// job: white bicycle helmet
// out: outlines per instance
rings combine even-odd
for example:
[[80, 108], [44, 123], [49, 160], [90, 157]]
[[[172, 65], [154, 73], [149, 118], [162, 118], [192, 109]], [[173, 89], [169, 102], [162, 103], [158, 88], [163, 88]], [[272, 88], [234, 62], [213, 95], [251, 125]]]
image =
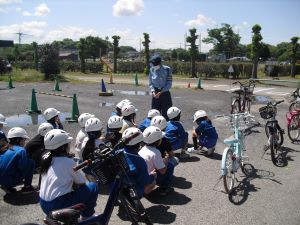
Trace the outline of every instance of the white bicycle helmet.
[[42, 136], [45, 136], [47, 133], [48, 132], [53, 129], [53, 127], [50, 123], [46, 122], [45, 122], [41, 124], [38, 129], [38, 134]]
[[162, 130], [164, 130], [166, 128], [167, 124], [167, 123], [166, 119], [162, 116], [157, 116], [153, 117], [150, 124], [151, 126], [155, 126]]
[[127, 99], [123, 99], [123, 100], [119, 102], [116, 106], [117, 108], [121, 109], [126, 105], [131, 105], [132, 104], [131, 101]]
[[135, 107], [132, 105], [127, 105], [123, 106], [121, 113], [122, 111], [122, 116], [128, 116], [133, 114], [137, 111]]
[[84, 128], [85, 126], [85, 124], [87, 120], [94, 117], [94, 115], [89, 113], [82, 113], [78, 118], [78, 122], [80, 126], [80, 127]]
[[54, 108], [47, 108], [44, 112], [44, 114], [43, 112], [45, 118], [47, 121], [60, 114], [60, 111], [59, 111]]
[[169, 119], [172, 119], [178, 116], [181, 112], [181, 110], [179, 108], [175, 107], [170, 107], [167, 111], [167, 115]]
[[160, 114], [160, 112], [159, 111], [155, 109], [152, 109], [148, 111], [148, 115], [147, 116], [148, 118], [152, 118], [156, 116], [159, 116]]
[[5, 118], [6, 119], [4, 115], [0, 114], [0, 124], [6, 125], [7, 123], [5, 122]]
[[63, 130], [57, 129], [52, 129], [45, 135], [44, 140], [45, 149], [50, 150], [54, 150], [68, 143], [70, 143], [73, 138], [69, 136], [70, 135]]
[[108, 126], [111, 130], [112, 129], [122, 128], [123, 124], [123, 120], [122, 117], [116, 116], [111, 116], [108, 121]]
[[202, 110], [199, 110], [195, 112], [193, 122], [196, 122], [197, 119], [207, 116], [207, 115], [206, 111]]
[[162, 132], [158, 127], [154, 126], [149, 126], [151, 127], [146, 128], [143, 133], [144, 142], [147, 144], [151, 144], [159, 140], [163, 137], [163, 133]]
[[8, 131], [7, 139], [8, 138], [18, 138], [18, 137], [20, 138], [29, 139], [29, 138], [26, 131], [24, 131], [26, 130], [20, 127], [14, 127], [12, 128]]
[[123, 131], [122, 138], [128, 138], [133, 135], [138, 134], [135, 138], [131, 139], [127, 144], [127, 145], [132, 146], [137, 144], [143, 141], [143, 135], [142, 133], [138, 128], [134, 127], [129, 127], [131, 128], [127, 128], [124, 132]]
[[94, 117], [95, 118], [91, 118], [86, 121], [85, 126], [85, 130], [86, 132], [99, 131], [103, 129], [103, 127], [102, 123], [99, 119]]

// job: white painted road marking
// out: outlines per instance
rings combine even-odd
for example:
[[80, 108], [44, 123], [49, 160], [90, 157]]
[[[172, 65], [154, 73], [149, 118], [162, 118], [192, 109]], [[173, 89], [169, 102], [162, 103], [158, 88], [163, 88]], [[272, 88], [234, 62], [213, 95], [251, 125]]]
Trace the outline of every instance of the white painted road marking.
[[[276, 89], [274, 88], [265, 88], [261, 89], [257, 88], [253, 93], [258, 93], [259, 92], [271, 90]], [[257, 89], [258, 89], [258, 90], [257, 91]]]
[[213, 86], [214, 88], [218, 87], [229, 86], [227, 85], [217, 85]]
[[278, 96], [283, 96], [288, 95], [291, 93], [281, 92], [266, 92], [266, 94]]

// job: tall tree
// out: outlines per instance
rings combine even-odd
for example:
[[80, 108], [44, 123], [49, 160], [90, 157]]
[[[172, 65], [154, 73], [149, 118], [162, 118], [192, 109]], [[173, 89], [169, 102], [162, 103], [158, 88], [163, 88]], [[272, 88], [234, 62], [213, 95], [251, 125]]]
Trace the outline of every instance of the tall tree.
[[19, 45], [14, 45], [14, 49], [13, 49], [15, 61], [17, 62], [19, 60], [20, 54]]
[[54, 76], [60, 73], [59, 62], [59, 50], [57, 45], [51, 44], [45, 44], [39, 47], [39, 54], [41, 58], [40, 60], [40, 64], [41, 72], [44, 73], [46, 81], [54, 78]]
[[114, 73], [117, 73], [118, 69], [117, 71], [117, 61], [118, 55], [120, 50], [119, 45], [120, 36], [118, 36], [114, 35], [113, 37], [112, 35], [113, 43], [113, 55], [114, 69]]
[[145, 49], [144, 51], [145, 57], [146, 66], [145, 70], [145, 74], [148, 75], [150, 71], [150, 64], [149, 66], [150, 56], [149, 43], [151, 42], [150, 39], [149, 34], [147, 33], [143, 33], [144, 37], [144, 41], [142, 43]]
[[86, 53], [86, 42], [84, 38], [80, 38], [79, 42], [77, 46], [79, 51], [79, 55], [81, 67], [81, 72], [84, 73], [85, 73], [85, 69], [86, 69], [85, 65]]
[[218, 53], [216, 54], [225, 53], [227, 59], [228, 58], [233, 57], [238, 49], [239, 43], [241, 38], [240, 35], [234, 32], [232, 27], [228, 24], [222, 24], [221, 28], [208, 29], [208, 37], [203, 39], [203, 43], [208, 43], [213, 45], [213, 52]]
[[196, 28], [193, 28], [189, 30], [190, 34], [191, 35], [186, 38], [186, 40], [189, 44], [190, 42], [190, 47], [189, 51], [191, 59], [192, 71], [192, 77], [197, 77], [196, 73], [195, 64], [196, 58], [198, 53], [198, 49], [196, 43], [196, 41], [198, 37], [198, 35], [196, 35]]
[[291, 75], [294, 79], [295, 78], [296, 72], [296, 67], [297, 57], [297, 53], [299, 46], [299, 42], [298, 44], [299, 37], [292, 37], [291, 40], [291, 61], [292, 65], [291, 70]]
[[38, 59], [39, 61], [38, 56], [38, 44], [35, 42], [32, 43], [32, 44], [34, 51], [34, 65], [36, 70], [38, 70]]
[[261, 30], [261, 26], [257, 24], [252, 27], [252, 31], [253, 35], [252, 38], [251, 53], [251, 57], [253, 62], [252, 74], [252, 78], [257, 78], [257, 72], [259, 57], [259, 53], [260, 55], [262, 45], [261, 42], [263, 38], [260, 32]]
[[95, 61], [97, 57], [98, 59], [100, 56], [100, 52], [101, 50], [101, 55], [103, 55], [107, 54], [108, 44], [108, 42], [107, 41], [102, 39], [98, 37], [89, 36], [85, 38], [86, 42], [86, 56], [89, 58], [93, 58], [94, 62]]

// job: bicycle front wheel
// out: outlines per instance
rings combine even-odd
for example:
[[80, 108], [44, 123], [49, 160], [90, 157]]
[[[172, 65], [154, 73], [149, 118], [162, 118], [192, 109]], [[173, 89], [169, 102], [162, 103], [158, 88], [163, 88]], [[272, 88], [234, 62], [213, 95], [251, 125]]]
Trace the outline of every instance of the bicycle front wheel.
[[152, 223], [149, 218], [147, 213], [138, 196], [134, 188], [130, 187], [123, 190], [121, 194], [120, 192], [120, 196], [121, 204], [125, 209], [133, 225], [134, 224], [144, 223], [148, 225], [152, 225]]
[[275, 137], [274, 135], [270, 135], [269, 140], [271, 154], [271, 158], [272, 162], [275, 166], [279, 166], [279, 167], [283, 166], [283, 161], [281, 149], [281, 146], [276, 142]]
[[231, 106], [231, 114], [235, 114], [240, 112], [240, 103], [239, 99], [234, 99]]
[[223, 155], [224, 159], [222, 159], [222, 163], [223, 165], [223, 160], [225, 160], [225, 164], [224, 162], [225, 168], [221, 168], [223, 169], [223, 176], [222, 174], [224, 187], [226, 193], [229, 194], [231, 193], [234, 187], [235, 178], [235, 174], [236, 172], [234, 167], [235, 161], [235, 157], [233, 152], [232, 149], [228, 148], [226, 148], [224, 153]]
[[243, 111], [250, 113], [251, 104], [251, 100], [250, 99], [246, 99], [245, 102], [245, 110]]
[[[283, 133], [281, 130], [280, 126], [277, 124], [276, 123], [274, 130], [275, 128], [274, 135], [275, 133], [275, 138], [276, 142], [280, 145], [282, 145], [284, 140]], [[268, 139], [269, 139], [270, 135], [270, 127], [268, 127], [273, 125], [271, 124], [275, 122], [269, 121], [268, 121], [265, 126], [265, 132]]]
[[299, 139], [300, 133], [300, 120], [299, 115], [293, 115], [291, 119], [290, 124], [288, 124], [288, 135], [291, 141], [294, 142], [292, 141], [297, 141]]

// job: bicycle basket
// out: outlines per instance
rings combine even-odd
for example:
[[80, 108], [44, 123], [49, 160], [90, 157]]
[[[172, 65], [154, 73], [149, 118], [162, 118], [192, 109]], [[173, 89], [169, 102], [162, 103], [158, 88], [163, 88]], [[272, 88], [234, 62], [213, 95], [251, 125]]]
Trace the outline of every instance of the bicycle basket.
[[264, 106], [264, 107], [259, 108], [259, 112], [261, 117], [264, 119], [268, 119], [272, 118], [275, 112], [274, 111], [272, 107], [268, 106]]
[[242, 89], [245, 93], [249, 94], [253, 94], [253, 93], [255, 86], [254, 84], [251, 84], [247, 86], [241, 86], [241, 91]]
[[105, 185], [106, 184], [111, 183], [115, 178], [118, 172], [122, 170], [123, 168], [127, 173], [129, 170], [129, 166], [127, 162], [125, 154], [123, 151], [119, 151], [119, 152], [112, 156], [104, 159], [100, 159], [95, 161], [91, 166], [91, 170], [93, 173], [101, 183]]

